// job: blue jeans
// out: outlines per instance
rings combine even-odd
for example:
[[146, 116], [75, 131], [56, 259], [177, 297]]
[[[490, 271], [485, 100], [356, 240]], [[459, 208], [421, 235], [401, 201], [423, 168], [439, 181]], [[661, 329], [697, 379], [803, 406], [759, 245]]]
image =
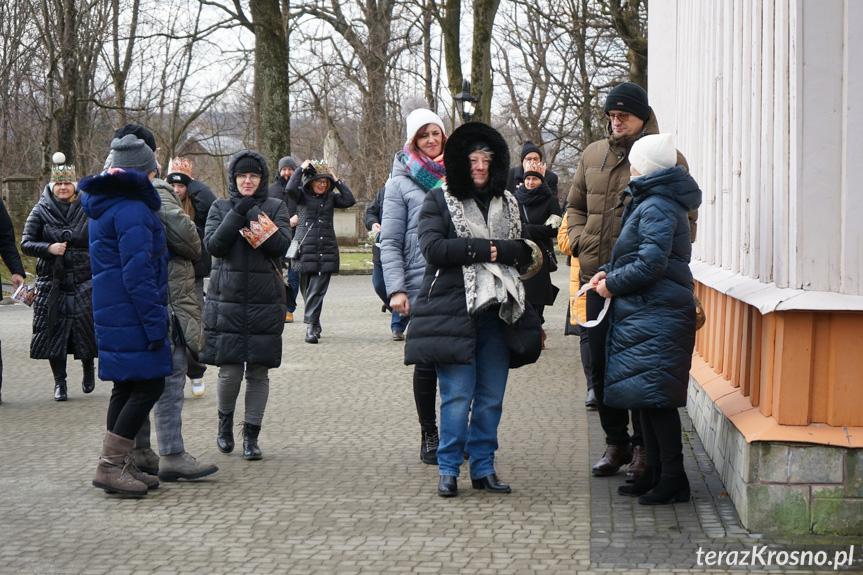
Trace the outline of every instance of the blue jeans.
[[[295, 299], [299, 299], [299, 295], [300, 277], [298, 272], [294, 271], [293, 267], [289, 265], [288, 274], [288, 282], [291, 286], [296, 297]], [[296, 303], [294, 306], [286, 309], [287, 312], [293, 313], [296, 309]]]
[[503, 401], [509, 369], [509, 350], [503, 338], [503, 323], [495, 311], [481, 315], [478, 321], [474, 362], [468, 365], [436, 364], [441, 398], [440, 441], [437, 453], [440, 475], [459, 476], [464, 452], [470, 453], [469, 465], [471, 478], [476, 479], [494, 473], [494, 455], [498, 447], [497, 430], [501, 418]]
[[[372, 278], [373, 287], [375, 291], [385, 305], [389, 308], [389, 299], [383, 276], [382, 266], [379, 264], [374, 264]], [[396, 331], [405, 331], [408, 321], [408, 316], [404, 316], [391, 309], [392, 314], [391, 325], [391, 330]]]

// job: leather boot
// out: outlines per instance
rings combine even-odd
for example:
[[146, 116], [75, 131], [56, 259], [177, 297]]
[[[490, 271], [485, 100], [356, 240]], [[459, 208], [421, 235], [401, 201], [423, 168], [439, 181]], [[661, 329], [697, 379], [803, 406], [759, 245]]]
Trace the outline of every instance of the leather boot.
[[127, 495], [142, 496], [147, 494], [147, 486], [129, 473], [129, 469], [133, 464], [132, 449], [135, 441], [119, 436], [109, 431], [104, 439], [98, 466], [92, 484], [110, 493], [119, 493]]
[[220, 452], [225, 453], [231, 453], [233, 450], [235, 445], [233, 433], [233, 412], [227, 413], [223, 413], [219, 411], [218, 413], [219, 419], [219, 425], [217, 437], [217, 445]]
[[422, 435], [420, 457], [422, 462], [431, 465], [438, 465], [437, 455], [437, 451], [439, 444], [439, 436], [437, 427], [435, 426], [422, 430]]
[[318, 337], [315, 332], [315, 326], [312, 324], [307, 324], [305, 339], [305, 342], [314, 344], [318, 344]]
[[258, 446], [257, 441], [261, 426], [244, 423], [243, 426], [243, 433], [244, 437], [243, 444], [243, 457], [247, 460], [258, 460], [262, 459], [262, 453]]
[[320, 323], [315, 323], [314, 326], [314, 333], [316, 337], [320, 339], [321, 338], [322, 330]]
[[592, 474], [595, 476], [611, 476], [618, 472], [621, 466], [628, 464], [632, 461], [632, 454], [629, 444], [621, 446], [613, 445], [607, 445], [606, 449], [601, 459], [592, 467]]
[[132, 463], [129, 467], [128, 472], [137, 480], [143, 483], [150, 490], [158, 488], [160, 484], [159, 480], [156, 474], [151, 474], [144, 471], [137, 466], [134, 455]]
[[156, 476], [159, 468], [159, 456], [154, 452], [150, 446], [144, 447], [135, 447], [132, 451], [135, 462], [135, 468], [151, 476]]
[[54, 396], [54, 401], [67, 401], [67, 384], [65, 379], [55, 379]]
[[598, 410], [598, 402], [595, 393], [592, 387], [588, 391], [585, 401], [585, 407], [591, 410]]
[[454, 497], [458, 495], [457, 479], [455, 476], [445, 475], [441, 475], [439, 480], [438, 491], [438, 495], [442, 497]]
[[158, 478], [163, 481], [170, 482], [174, 482], [179, 479], [192, 480], [207, 476], [218, 471], [218, 467], [214, 464], [202, 463], [198, 461], [186, 451], [165, 455], [160, 458]]
[[95, 380], [94, 365], [91, 359], [88, 364], [86, 360], [83, 363], [83, 370], [82, 389], [83, 393], [88, 394], [92, 392], [95, 388]]
[[644, 467], [643, 472], [635, 482], [630, 485], [619, 486], [617, 490], [617, 494], [628, 496], [640, 496], [646, 494], [658, 484], [660, 479], [660, 467]]
[[635, 445], [632, 449], [632, 461], [627, 469], [625, 482], [629, 483], [633, 483], [640, 477], [644, 470], [645, 466], [645, 450], [643, 446], [639, 445]]
[[662, 505], [674, 502], [688, 502], [690, 499], [690, 486], [685, 472], [672, 475], [661, 475], [659, 482], [655, 488], [650, 492], [638, 498], [638, 503], [642, 505]]

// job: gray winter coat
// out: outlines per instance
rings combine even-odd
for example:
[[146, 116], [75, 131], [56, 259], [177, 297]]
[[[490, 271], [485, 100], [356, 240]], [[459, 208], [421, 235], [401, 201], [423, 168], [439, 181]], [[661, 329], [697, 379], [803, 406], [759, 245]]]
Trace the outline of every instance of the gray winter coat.
[[419, 245], [417, 232], [420, 210], [428, 192], [414, 180], [402, 162], [404, 152], [400, 151], [395, 155], [391, 176], [386, 183], [381, 222], [381, 261], [388, 296], [400, 292], [405, 292], [412, 306], [419, 292], [426, 264]]

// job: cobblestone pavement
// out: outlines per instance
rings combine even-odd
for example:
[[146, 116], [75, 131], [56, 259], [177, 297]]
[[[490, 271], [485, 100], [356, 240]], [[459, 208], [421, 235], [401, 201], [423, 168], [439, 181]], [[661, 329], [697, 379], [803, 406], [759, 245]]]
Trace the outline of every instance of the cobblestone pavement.
[[[436, 573], [469, 574], [706, 572], [696, 565], [696, 549], [721, 550], [768, 541], [739, 527], [735, 513], [692, 430], [686, 460], [696, 495], [691, 503], [647, 509], [613, 493], [623, 478], [593, 479], [588, 470], [603, 448], [597, 415], [583, 409], [584, 382], [573, 339], [562, 336], [566, 300], [547, 310], [548, 348], [538, 364], [511, 372], [501, 425], [497, 469], [514, 493], [502, 496], [472, 490], [464, 472], [459, 497], [445, 500], [436, 495], [437, 469], [419, 462], [419, 432], [411, 390], [412, 368], [402, 365], [402, 344], [391, 341], [388, 317], [382, 314], [368, 276], [334, 277], [323, 308], [321, 344], [305, 345], [303, 323], [285, 325], [283, 366], [271, 372], [270, 399], [260, 438], [264, 460], [247, 463], [238, 452], [228, 455], [217, 452], [215, 369], [207, 373], [207, 395], [195, 399], [187, 389], [183, 420], [187, 450], [200, 459], [216, 461], [221, 471], [199, 482], [165, 484], [141, 500], [110, 496], [90, 485], [103, 436], [110, 383], [98, 383], [93, 395], [81, 394], [78, 365], [70, 360], [69, 402], [54, 403], [49, 362], [28, 359], [31, 311], [20, 305], [0, 306], [0, 328], [5, 372], [0, 411], [0, 574], [135, 574]], [[770, 545], [817, 550], [856, 542], [802, 538]], [[568, 269], [564, 267], [554, 276], [556, 285], [567, 286]]]

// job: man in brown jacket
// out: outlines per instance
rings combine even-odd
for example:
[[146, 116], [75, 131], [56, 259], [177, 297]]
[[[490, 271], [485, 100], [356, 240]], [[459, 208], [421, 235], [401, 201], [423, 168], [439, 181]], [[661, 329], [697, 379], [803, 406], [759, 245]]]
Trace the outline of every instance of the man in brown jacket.
[[[604, 109], [608, 122], [608, 137], [592, 143], [584, 150], [567, 201], [567, 230], [572, 253], [581, 263], [580, 284], [588, 282], [603, 264], [610, 262], [612, 249], [620, 233], [623, 209], [620, 199], [630, 180], [629, 151], [635, 141], [645, 135], [659, 133], [658, 121], [648, 103], [647, 93], [637, 84], [627, 82], [612, 88], [606, 100]], [[627, 410], [610, 408], [603, 405], [605, 370], [605, 343], [609, 321], [604, 321], [588, 331], [595, 392], [599, 403], [600, 420], [606, 436], [607, 448], [602, 458], [592, 467], [592, 474], [599, 476], [614, 475], [623, 465], [631, 463], [625, 480], [632, 483], [641, 473], [644, 466], [644, 450], [638, 411], [632, 411], [633, 435], [628, 434], [629, 414]], [[597, 318], [606, 300], [592, 290], [587, 292], [587, 319]], [[691, 240], [695, 240], [697, 212], [691, 212], [690, 216]], [[685, 159], [678, 151], [678, 163], [688, 167]]]

